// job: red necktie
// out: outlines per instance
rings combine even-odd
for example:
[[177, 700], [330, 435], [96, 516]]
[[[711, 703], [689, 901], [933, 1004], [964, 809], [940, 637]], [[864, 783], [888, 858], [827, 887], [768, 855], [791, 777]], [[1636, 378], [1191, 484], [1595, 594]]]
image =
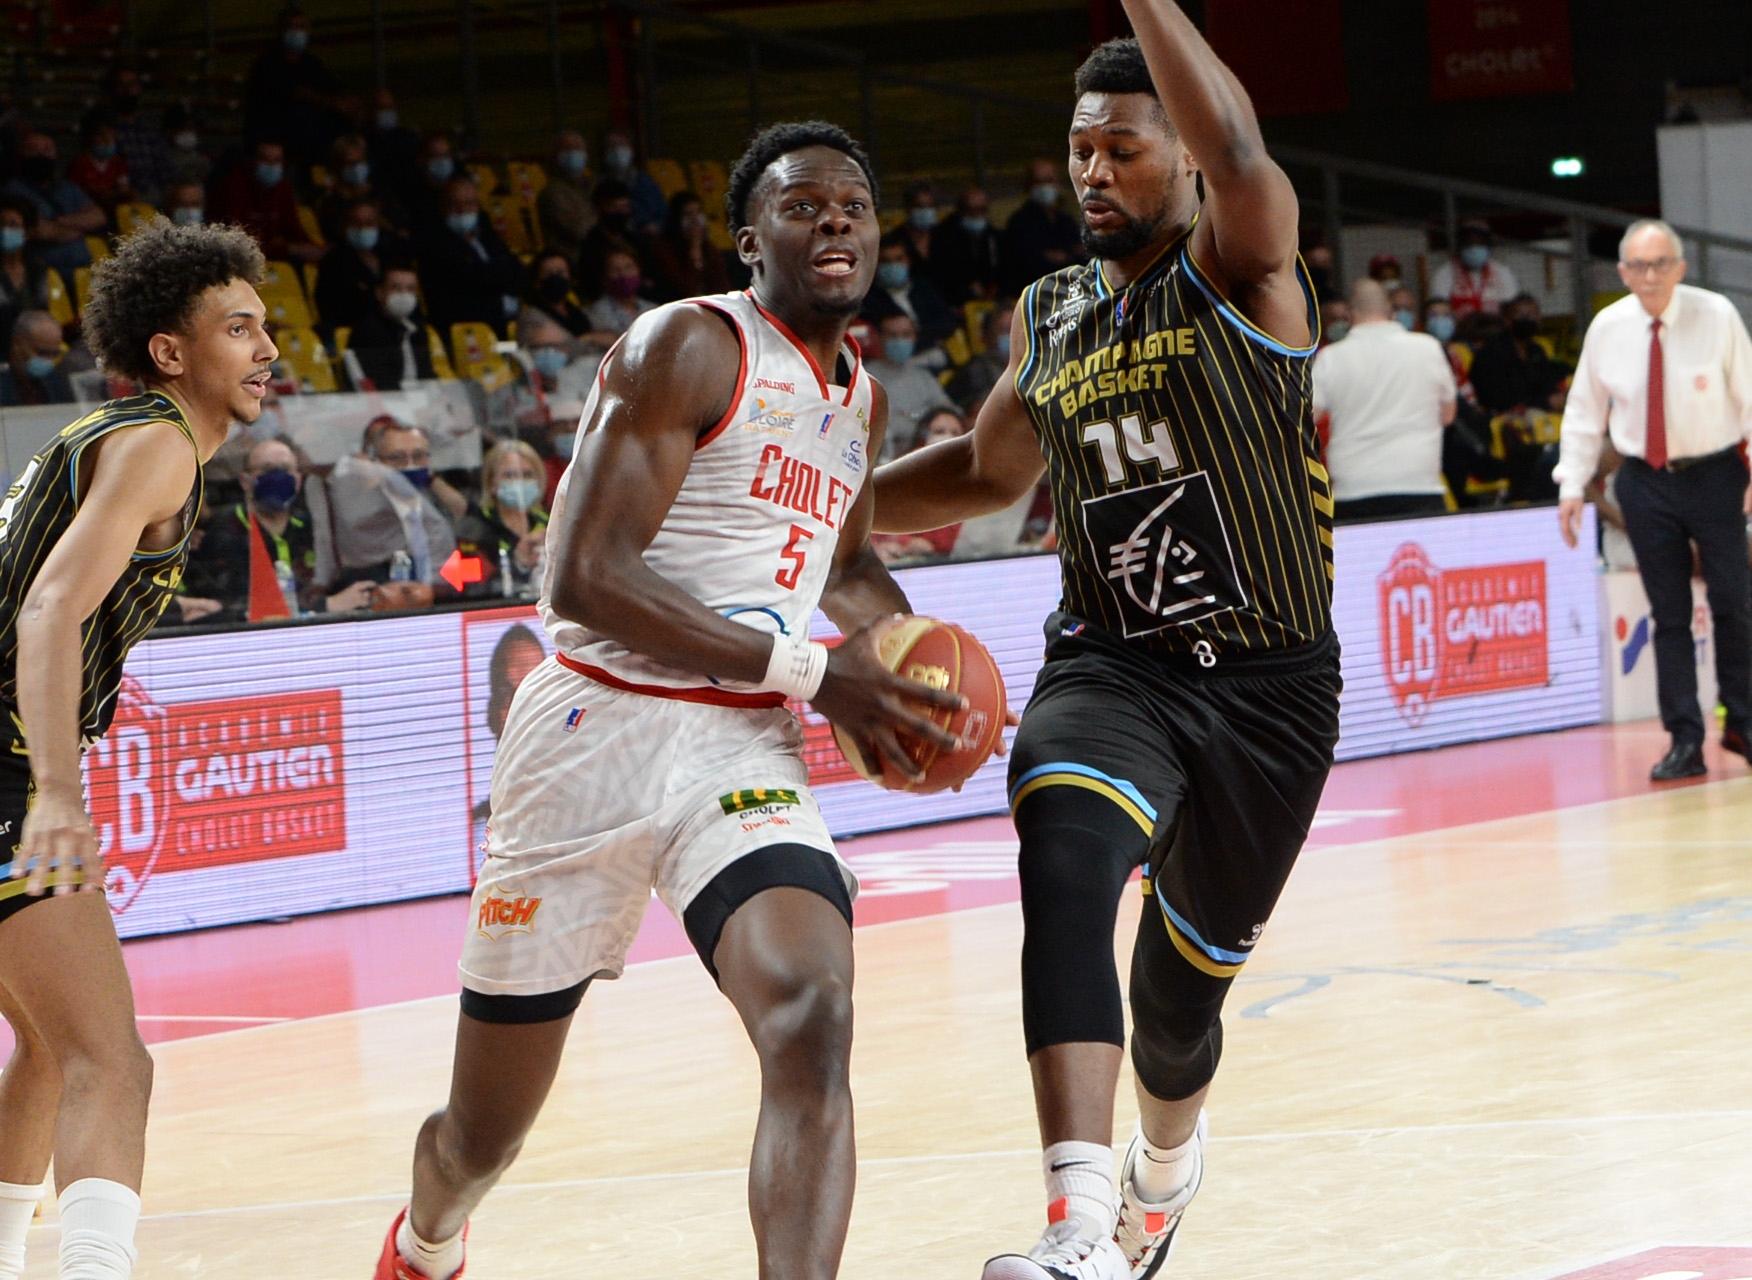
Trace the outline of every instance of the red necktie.
[[1648, 465], [1655, 468], [1664, 468], [1668, 460], [1664, 398], [1664, 364], [1663, 349], [1660, 337], [1661, 321], [1655, 318], [1651, 328], [1651, 340], [1647, 386], [1647, 426], [1644, 458]]

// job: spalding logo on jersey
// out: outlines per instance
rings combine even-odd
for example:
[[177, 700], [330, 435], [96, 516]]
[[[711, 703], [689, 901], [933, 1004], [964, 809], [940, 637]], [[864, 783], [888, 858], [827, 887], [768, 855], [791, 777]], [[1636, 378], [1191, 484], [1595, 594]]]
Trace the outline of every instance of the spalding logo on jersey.
[[[1084, 528], [1096, 561], [1106, 567], [1105, 580], [1119, 610], [1126, 638], [1154, 633], [1247, 604], [1208, 475], [1198, 471], [1176, 479], [1082, 502]], [[1215, 530], [1217, 537], [1201, 535], [1200, 530]]]

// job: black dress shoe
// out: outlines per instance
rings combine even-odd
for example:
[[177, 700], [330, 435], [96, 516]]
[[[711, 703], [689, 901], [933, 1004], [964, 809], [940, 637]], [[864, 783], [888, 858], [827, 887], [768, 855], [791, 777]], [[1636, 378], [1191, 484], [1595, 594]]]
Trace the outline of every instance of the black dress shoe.
[[1668, 752], [1651, 770], [1651, 780], [1657, 782], [1670, 781], [1706, 775], [1707, 769], [1702, 757], [1701, 745], [1690, 743], [1674, 743]]
[[1734, 727], [1726, 727], [1723, 731], [1720, 742], [1724, 750], [1734, 752], [1752, 763], [1752, 744], [1749, 744], [1744, 732]]

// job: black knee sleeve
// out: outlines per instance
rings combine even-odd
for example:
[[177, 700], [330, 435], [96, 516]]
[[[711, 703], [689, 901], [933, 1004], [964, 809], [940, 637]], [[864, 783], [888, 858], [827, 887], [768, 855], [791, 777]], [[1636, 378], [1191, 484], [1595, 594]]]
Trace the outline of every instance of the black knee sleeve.
[[1028, 1055], [1051, 1045], [1078, 1042], [1124, 1043], [1124, 1017], [1112, 942], [1118, 902], [1129, 875], [1143, 862], [1149, 838], [1136, 821], [1105, 796], [1076, 786], [1046, 786], [1024, 797], [1014, 815], [1020, 839], [1019, 871], [1025, 932], [1022, 953], [1023, 1021]]
[[1222, 1049], [1221, 1007], [1233, 977], [1214, 977], [1197, 969], [1177, 950], [1168, 934], [1160, 902], [1152, 895], [1146, 902], [1132, 959], [1131, 1004], [1133, 1018], [1132, 1061], [1137, 1079], [1152, 1096], [1171, 1102], [1189, 1097], [1210, 1082], [1215, 1072]]
[[591, 980], [586, 980], [561, 990], [531, 995], [501, 995], [485, 994], [464, 988], [461, 994], [461, 1007], [463, 1014], [477, 1021], [505, 1025], [524, 1025], [554, 1021], [571, 1015], [578, 1007]]
[[729, 864], [697, 894], [684, 913], [683, 924], [689, 938], [714, 981], [722, 983], [713, 957], [725, 926], [736, 910], [758, 894], [778, 887], [794, 887], [811, 891], [834, 905], [850, 927], [853, 921], [852, 900], [839, 864], [831, 853], [805, 845], [784, 842], [758, 849]]

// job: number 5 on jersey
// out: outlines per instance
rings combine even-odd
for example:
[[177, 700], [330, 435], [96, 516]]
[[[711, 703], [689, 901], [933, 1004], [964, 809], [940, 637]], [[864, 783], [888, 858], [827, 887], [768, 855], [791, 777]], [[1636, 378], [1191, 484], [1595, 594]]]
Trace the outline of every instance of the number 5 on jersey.
[[806, 551], [803, 544], [813, 539], [813, 533], [804, 527], [793, 524], [790, 529], [790, 535], [786, 545], [780, 552], [780, 558], [788, 563], [780, 567], [775, 574], [775, 582], [786, 590], [795, 590], [806, 564]]
[[1097, 446], [1107, 482], [1116, 485], [1125, 482], [1126, 471], [1120, 452], [1122, 439], [1125, 457], [1138, 466], [1153, 461], [1157, 463], [1164, 478], [1180, 468], [1181, 464], [1165, 421], [1152, 422], [1146, 427], [1138, 414], [1121, 417], [1117, 434], [1113, 422], [1103, 420], [1086, 423], [1081, 430], [1082, 444]]

